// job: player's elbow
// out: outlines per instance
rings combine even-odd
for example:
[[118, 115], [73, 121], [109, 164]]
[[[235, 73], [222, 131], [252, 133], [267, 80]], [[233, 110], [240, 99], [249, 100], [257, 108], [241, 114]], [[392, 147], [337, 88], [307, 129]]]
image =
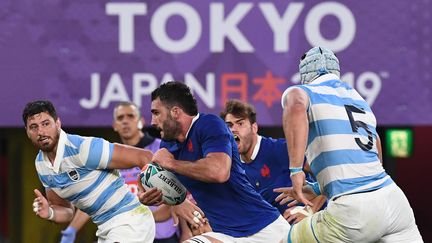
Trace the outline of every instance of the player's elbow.
[[229, 171], [225, 173], [217, 173], [219, 174], [215, 176], [214, 181], [217, 183], [226, 183], [224, 182], [228, 181], [229, 177], [230, 177], [230, 173]]

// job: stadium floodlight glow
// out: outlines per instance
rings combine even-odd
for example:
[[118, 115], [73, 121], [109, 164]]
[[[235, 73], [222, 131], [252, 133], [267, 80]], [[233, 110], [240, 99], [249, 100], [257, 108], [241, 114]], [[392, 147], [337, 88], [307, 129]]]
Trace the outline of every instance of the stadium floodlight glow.
[[387, 155], [391, 157], [398, 158], [408, 158], [412, 156], [413, 146], [413, 134], [412, 129], [406, 128], [396, 128], [392, 129], [386, 129], [386, 147]]

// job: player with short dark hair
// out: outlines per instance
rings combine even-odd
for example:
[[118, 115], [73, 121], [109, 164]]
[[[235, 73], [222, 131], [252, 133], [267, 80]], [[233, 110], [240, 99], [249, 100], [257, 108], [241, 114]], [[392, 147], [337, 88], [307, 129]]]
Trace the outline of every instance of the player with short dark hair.
[[39, 151], [36, 157], [35, 164], [38, 175], [46, 191], [46, 198], [38, 189], [34, 190], [36, 197], [33, 204], [34, 213], [41, 218], [60, 223], [69, 222], [74, 216], [74, 206], [89, 215], [98, 227], [97, 235], [100, 241], [115, 242], [148, 242], [153, 241], [155, 224], [150, 210], [139, 202], [137, 197], [131, 193], [115, 169], [123, 169], [136, 167], [140, 168], [150, 161], [152, 155], [151, 151], [109, 142], [101, 138], [90, 137], [68, 134], [61, 129], [61, 122], [57, 115], [53, 104], [49, 101], [35, 101], [27, 104], [23, 111], [23, 119], [28, 137]]
[[[200, 238], [210, 241], [208, 236], [223, 242], [279, 242], [284, 236], [284, 231], [289, 229], [289, 225], [276, 209], [268, 203], [257, 193], [249, 182], [240, 164], [240, 159], [233, 136], [220, 117], [209, 114], [198, 113], [196, 102], [189, 89], [184, 83], [176, 82], [169, 82], [163, 84], [152, 93], [151, 111], [152, 115], [152, 125], [160, 130], [162, 138], [161, 149], [155, 153], [152, 160], [163, 167], [176, 173], [179, 179], [191, 193], [209, 221], [213, 232], [204, 233]], [[196, 224], [194, 212], [182, 210], [182, 204], [173, 208], [175, 213], [182, 212], [180, 216], [192, 224]]]

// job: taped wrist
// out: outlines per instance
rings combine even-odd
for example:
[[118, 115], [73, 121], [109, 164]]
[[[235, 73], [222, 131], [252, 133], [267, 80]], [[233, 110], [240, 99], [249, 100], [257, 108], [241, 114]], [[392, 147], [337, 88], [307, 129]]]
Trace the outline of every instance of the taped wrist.
[[290, 172], [290, 177], [301, 172], [303, 172], [303, 167], [291, 167], [289, 168]]
[[54, 219], [54, 215], [55, 217], [54, 211], [52, 207], [49, 207], [49, 214], [47, 220], [51, 220], [52, 222]]

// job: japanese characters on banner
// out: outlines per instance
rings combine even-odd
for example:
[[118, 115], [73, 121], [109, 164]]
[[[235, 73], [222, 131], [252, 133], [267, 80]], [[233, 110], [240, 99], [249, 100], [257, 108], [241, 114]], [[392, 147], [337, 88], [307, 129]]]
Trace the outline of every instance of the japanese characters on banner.
[[112, 121], [112, 108], [118, 101], [129, 100], [138, 104], [149, 124], [150, 94], [160, 83], [177, 80], [187, 83], [195, 94], [201, 112], [219, 114], [226, 100], [236, 98], [249, 102], [257, 108], [259, 125], [281, 126], [280, 96], [286, 88], [299, 83], [298, 62], [302, 54], [313, 46], [320, 45], [334, 50], [341, 63], [342, 79], [357, 89], [376, 113], [379, 125], [419, 125], [432, 124], [432, 111], [432, 106], [430, 74], [431, 56], [431, 32], [430, 25], [431, 17], [429, 1], [282, 1], [271, 2], [267, 1], [96, 1], [92, 0], [60, 1], [20, 1], [6, 0], [0, 3], [0, 69], [2, 73], [2, 87], [0, 91], [3, 114], [0, 118], [0, 126], [22, 126], [21, 113], [26, 102], [36, 99], [47, 99], [54, 101], [64, 126], [109, 126]]

